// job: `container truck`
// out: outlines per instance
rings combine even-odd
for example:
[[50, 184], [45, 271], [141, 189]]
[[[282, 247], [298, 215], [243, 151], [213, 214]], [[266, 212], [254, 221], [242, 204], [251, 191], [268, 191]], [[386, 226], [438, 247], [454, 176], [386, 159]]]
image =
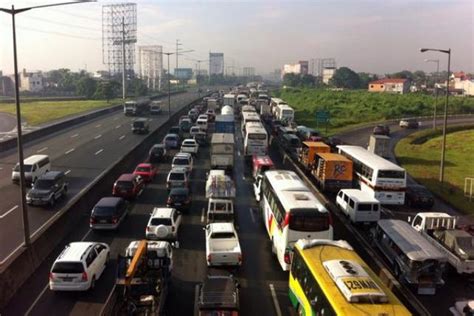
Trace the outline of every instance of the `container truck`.
[[234, 156], [235, 144], [234, 135], [231, 133], [213, 133], [211, 140], [211, 169], [221, 169], [232, 170], [234, 166]]
[[235, 129], [234, 115], [217, 115], [215, 121], [215, 133], [229, 133], [233, 134]]
[[353, 184], [353, 162], [341, 154], [329, 153], [318, 153], [316, 156], [316, 167], [311, 171], [316, 181], [317, 185], [325, 192], [337, 192], [341, 189], [352, 188]]
[[369, 139], [369, 142], [367, 150], [379, 156], [384, 158], [388, 158], [389, 157], [390, 149], [389, 145], [390, 141], [390, 137], [385, 135], [371, 135]]

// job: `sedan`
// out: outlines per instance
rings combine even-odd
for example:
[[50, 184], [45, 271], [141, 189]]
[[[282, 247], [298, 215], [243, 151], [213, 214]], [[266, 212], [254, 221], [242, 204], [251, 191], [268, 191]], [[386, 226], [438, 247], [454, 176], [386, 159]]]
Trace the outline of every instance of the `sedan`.
[[421, 185], [409, 185], [406, 190], [405, 201], [408, 206], [412, 207], [416, 207], [424, 209], [431, 209], [434, 204], [434, 198], [432, 193], [425, 187]]
[[164, 161], [166, 160], [166, 154], [167, 154], [165, 146], [162, 144], [154, 144], [149, 151], [148, 157], [148, 161], [151, 163], [154, 163]]
[[180, 211], [189, 211], [191, 204], [192, 201], [190, 192], [188, 188], [173, 188], [170, 192], [167, 201], [167, 206], [173, 208], [174, 208]]
[[133, 173], [134, 175], [138, 175], [142, 177], [143, 178], [145, 182], [152, 182], [155, 177], [157, 173], [157, 169], [153, 164], [149, 163], [140, 163], [135, 169]]
[[390, 136], [390, 129], [388, 125], [378, 125], [374, 127], [373, 132], [374, 135], [381, 135]]
[[180, 144], [180, 139], [178, 135], [176, 134], [168, 134], [164, 137], [163, 142], [164, 146], [165, 144], [166, 149], [175, 149], [179, 148]]
[[184, 153], [189, 153], [193, 155], [198, 155], [199, 145], [195, 139], [185, 139], [182, 143], [180, 151]]

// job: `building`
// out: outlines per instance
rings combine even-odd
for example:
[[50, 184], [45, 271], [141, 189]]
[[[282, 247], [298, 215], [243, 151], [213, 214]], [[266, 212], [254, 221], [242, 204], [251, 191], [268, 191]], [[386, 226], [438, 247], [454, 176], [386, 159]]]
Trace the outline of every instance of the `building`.
[[326, 67], [328, 68], [324, 68], [322, 72], [322, 79], [323, 83], [328, 84], [329, 84], [329, 82], [333, 77], [336, 71], [336, 68], [334, 67]]
[[392, 78], [386, 78], [378, 80], [374, 81], [368, 83], [368, 92], [384, 92], [393, 93], [404, 94], [409, 92], [410, 83], [408, 79]]
[[209, 53], [209, 75], [223, 75], [224, 73], [224, 54], [222, 53]]
[[208, 74], [208, 70], [204, 69], [197, 69], [195, 72], [196, 75], [199, 76], [207, 76]]
[[19, 82], [20, 82], [19, 89], [21, 91], [38, 92], [42, 91], [44, 87], [43, 82], [43, 76], [41, 72], [27, 72], [26, 69], [22, 69], [24, 70], [19, 74], [20, 79]]
[[253, 67], [244, 67], [243, 70], [243, 76], [246, 77], [254, 77], [255, 75], [255, 68]]
[[474, 96], [474, 79], [467, 75], [463, 72], [455, 72], [451, 74], [450, 83], [450, 88], [452, 87], [455, 91], [459, 91], [459, 94], [467, 96]]
[[181, 80], [187, 80], [191, 79], [193, 75], [193, 71], [192, 68], [175, 68], [174, 73], [176, 79]]
[[14, 94], [14, 82], [11, 78], [7, 76], [3, 76], [3, 72], [1, 70], [0, 73], [0, 95], [3, 96], [13, 96]]
[[305, 75], [307, 75], [309, 72], [309, 62], [307, 61], [299, 61], [298, 63], [300, 66], [300, 74]]
[[298, 63], [294, 64], [287, 64], [283, 65], [283, 68], [281, 72], [281, 78], [283, 78], [285, 74], [287, 74], [291, 73], [296, 74], [307, 75], [309, 70], [309, 62], [307, 61], [299, 61]]
[[161, 90], [161, 83], [163, 71], [163, 61], [162, 46], [158, 45], [151, 45], [147, 46], [139, 46], [138, 58], [139, 74], [140, 78], [144, 80], [148, 88], [154, 90]]

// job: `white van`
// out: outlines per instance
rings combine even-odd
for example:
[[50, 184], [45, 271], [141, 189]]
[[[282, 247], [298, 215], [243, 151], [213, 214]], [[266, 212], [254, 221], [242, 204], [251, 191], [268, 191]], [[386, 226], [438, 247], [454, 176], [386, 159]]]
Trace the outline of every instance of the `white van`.
[[346, 214], [353, 223], [369, 223], [376, 222], [380, 219], [381, 207], [380, 202], [366, 192], [356, 189], [341, 189], [337, 195], [336, 200], [336, 205], [341, 209], [344, 214]]
[[198, 126], [202, 131], [207, 132], [208, 127], [208, 123], [207, 119], [201, 118], [199, 118], [196, 122], [196, 126]]
[[[47, 172], [51, 170], [51, 166], [49, 156], [45, 155], [32, 155], [24, 160], [24, 168], [25, 182], [29, 184], [33, 183], [41, 176]], [[11, 175], [12, 182], [17, 184], [20, 183], [20, 166], [18, 162], [12, 170], [12, 177]]]

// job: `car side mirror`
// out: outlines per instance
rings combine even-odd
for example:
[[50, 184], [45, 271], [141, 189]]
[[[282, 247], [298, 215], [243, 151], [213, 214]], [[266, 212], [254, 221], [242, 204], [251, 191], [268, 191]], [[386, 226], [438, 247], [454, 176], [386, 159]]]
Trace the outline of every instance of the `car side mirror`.
[[179, 249], [179, 241], [174, 241], [176, 242], [171, 243], [172, 247], [177, 248], [175, 249]]

